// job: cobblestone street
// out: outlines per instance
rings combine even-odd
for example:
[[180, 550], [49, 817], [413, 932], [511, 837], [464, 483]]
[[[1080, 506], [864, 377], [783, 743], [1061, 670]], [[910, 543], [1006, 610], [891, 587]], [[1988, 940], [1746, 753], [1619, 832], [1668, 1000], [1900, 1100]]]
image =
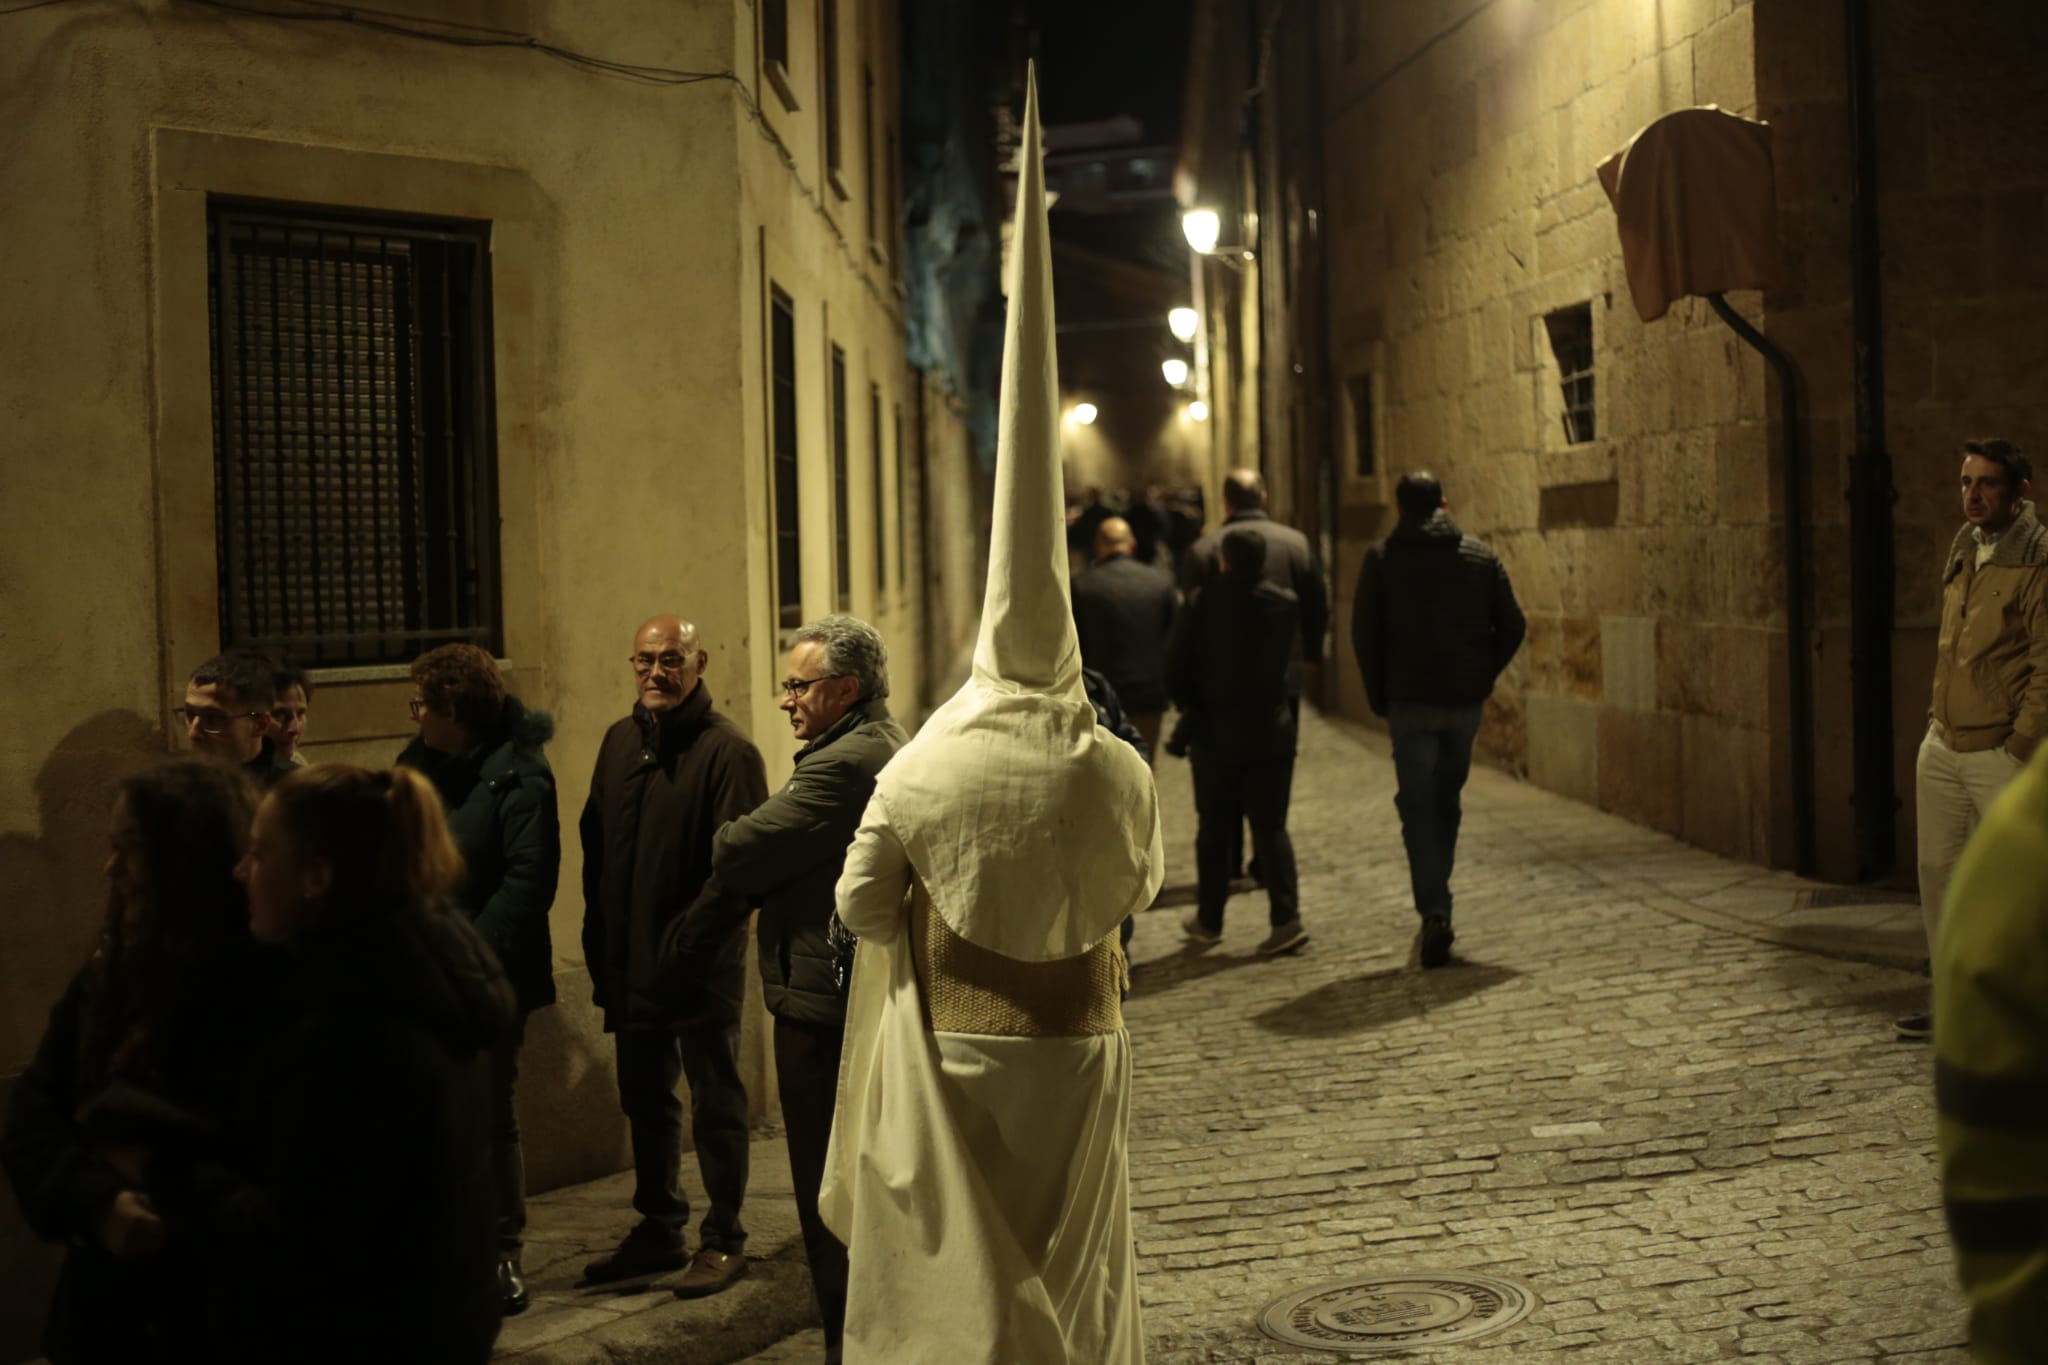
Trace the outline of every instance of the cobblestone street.
[[1138, 1055], [1131, 1164], [1152, 1359], [1166, 1363], [1300, 1358], [1256, 1331], [1259, 1307], [1291, 1290], [1356, 1274], [1464, 1270], [1521, 1279], [1542, 1301], [1524, 1322], [1432, 1357], [1483, 1351], [1505, 1361], [1563, 1356], [1580, 1361], [1961, 1361], [1963, 1336], [1935, 1185], [1929, 1051], [1893, 1041], [1889, 1021], [1921, 998], [1922, 980], [1896, 969], [1797, 952], [1652, 908], [1677, 893], [1704, 900], [1756, 873], [1481, 769], [1468, 789], [1457, 876], [1458, 963], [1424, 975], [1414, 964], [1412, 912], [1382, 739], [1307, 717], [1292, 817], [1311, 943], [1299, 956], [1266, 962], [1251, 953], [1266, 924], [1262, 894], [1233, 898], [1223, 946], [1191, 953], [1177, 929], [1192, 891], [1192, 822], [1186, 764], [1161, 766], [1170, 855], [1167, 907], [1142, 917], [1133, 948], [1137, 987], [1127, 1012]]

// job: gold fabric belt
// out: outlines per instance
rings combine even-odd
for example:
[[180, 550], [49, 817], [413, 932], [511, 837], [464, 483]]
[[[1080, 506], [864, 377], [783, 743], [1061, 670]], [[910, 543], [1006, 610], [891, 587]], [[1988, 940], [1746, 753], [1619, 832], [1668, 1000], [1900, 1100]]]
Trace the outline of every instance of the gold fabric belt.
[[1080, 956], [1045, 962], [1023, 962], [985, 949], [957, 935], [936, 910], [921, 880], [913, 877], [909, 918], [913, 958], [928, 1027], [934, 1031], [1009, 1037], [1079, 1037], [1114, 1033], [1124, 1028], [1119, 999], [1128, 979], [1122, 949], [1114, 933]]

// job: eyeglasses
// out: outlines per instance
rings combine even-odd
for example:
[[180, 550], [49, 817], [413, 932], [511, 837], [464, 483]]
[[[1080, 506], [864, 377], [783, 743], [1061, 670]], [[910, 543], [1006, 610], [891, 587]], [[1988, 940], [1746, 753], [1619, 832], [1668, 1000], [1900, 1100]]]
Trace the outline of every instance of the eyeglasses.
[[689, 661], [688, 657], [679, 652], [669, 651], [659, 655], [641, 654], [631, 656], [630, 661], [636, 673], [645, 675], [658, 669], [663, 672], [674, 672], [683, 668]]
[[780, 685], [783, 696], [792, 699], [801, 698], [812, 685], [852, 675], [840, 675], [825, 675], [815, 678], [799, 680], [785, 680]]
[[420, 698], [416, 697], [409, 700], [408, 707], [410, 718], [415, 721], [419, 720], [427, 708], [425, 701]]
[[188, 726], [195, 725], [200, 732], [209, 735], [218, 735], [225, 732], [234, 720], [245, 718], [263, 718], [268, 712], [229, 713], [213, 708], [196, 708], [182, 705], [173, 708], [173, 713]]

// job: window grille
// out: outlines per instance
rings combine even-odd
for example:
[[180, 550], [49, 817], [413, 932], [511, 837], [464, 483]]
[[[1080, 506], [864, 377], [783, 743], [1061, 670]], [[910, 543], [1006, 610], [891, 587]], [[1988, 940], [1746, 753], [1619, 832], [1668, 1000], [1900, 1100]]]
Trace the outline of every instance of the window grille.
[[885, 526], [885, 490], [884, 486], [885, 454], [881, 396], [878, 385], [872, 385], [870, 395], [873, 532], [875, 551], [875, 587], [878, 598], [887, 586]]
[[1545, 326], [1558, 368], [1562, 402], [1562, 420], [1567, 444], [1585, 443], [1596, 439], [1594, 354], [1590, 302], [1552, 312], [1545, 317]]
[[835, 345], [831, 349], [831, 378], [835, 564], [834, 595], [837, 611], [848, 611], [851, 605], [851, 568], [850, 505], [846, 359], [842, 349]]
[[824, 127], [827, 171], [836, 179], [841, 169], [840, 82], [838, 32], [838, 6], [836, 0], [821, 0], [821, 59], [823, 67], [824, 99]]
[[772, 420], [771, 443], [775, 582], [778, 626], [794, 629], [803, 623], [799, 505], [795, 319], [793, 301], [778, 288], [771, 287], [771, 360]]
[[1376, 438], [1371, 375], [1359, 374], [1347, 378], [1345, 385], [1350, 404], [1353, 433], [1354, 475], [1363, 478], [1374, 477], [1377, 473]]
[[374, 219], [214, 200], [208, 214], [210, 340], [220, 636], [225, 646], [259, 648], [306, 667], [397, 664], [437, 645], [458, 640], [501, 652], [488, 225]]

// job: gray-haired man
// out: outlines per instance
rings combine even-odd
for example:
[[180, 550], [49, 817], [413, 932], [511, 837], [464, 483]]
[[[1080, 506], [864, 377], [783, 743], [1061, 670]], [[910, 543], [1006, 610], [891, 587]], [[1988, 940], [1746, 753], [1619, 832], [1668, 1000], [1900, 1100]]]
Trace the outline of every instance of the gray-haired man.
[[767, 1007], [773, 1016], [778, 1083], [799, 1217], [831, 1360], [837, 1358], [846, 1300], [847, 1252], [820, 1220], [816, 1206], [831, 1131], [845, 1021], [845, 1001], [828, 936], [836, 882], [880, 771], [907, 738], [888, 712], [887, 650], [875, 628], [851, 616], [834, 615], [799, 628], [788, 661], [781, 703], [797, 738], [804, 741], [788, 784], [751, 813], [723, 825], [713, 840], [713, 872], [733, 900], [701, 902], [668, 943], [672, 966], [686, 972], [700, 942], [716, 942], [722, 931], [712, 919], [743, 899], [758, 906], [758, 956]]

